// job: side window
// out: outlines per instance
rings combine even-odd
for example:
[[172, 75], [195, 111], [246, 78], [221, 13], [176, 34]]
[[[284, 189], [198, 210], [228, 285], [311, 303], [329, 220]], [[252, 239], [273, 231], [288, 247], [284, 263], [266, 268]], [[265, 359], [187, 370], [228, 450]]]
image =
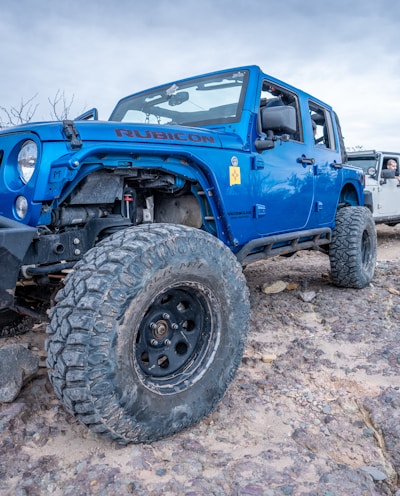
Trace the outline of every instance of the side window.
[[[259, 125], [261, 133], [268, 133], [269, 123], [274, 129], [274, 134], [288, 134], [291, 140], [299, 141], [303, 141], [303, 134], [301, 126], [299, 107], [297, 95], [266, 80], [263, 83], [260, 99], [260, 116]], [[277, 107], [281, 107], [280, 111]], [[279, 123], [281, 125], [279, 130]]]
[[399, 165], [397, 159], [392, 157], [384, 157], [383, 160], [383, 164], [382, 168], [383, 170], [387, 169], [390, 170], [394, 170], [396, 177], [399, 173]]
[[333, 130], [333, 126], [332, 122], [331, 113], [327, 110], [319, 105], [313, 102], [309, 102], [309, 108], [315, 143], [316, 146], [330, 149], [335, 150], [336, 148]]

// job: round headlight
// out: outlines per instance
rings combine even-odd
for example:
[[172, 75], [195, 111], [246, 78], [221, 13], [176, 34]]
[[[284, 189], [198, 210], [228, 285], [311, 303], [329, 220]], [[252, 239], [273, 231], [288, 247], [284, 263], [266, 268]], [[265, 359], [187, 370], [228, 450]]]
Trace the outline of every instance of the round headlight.
[[15, 201], [15, 211], [19, 218], [24, 219], [27, 213], [28, 209], [28, 203], [27, 199], [23, 196], [18, 196]]
[[21, 180], [26, 184], [31, 178], [34, 172], [37, 161], [38, 151], [37, 146], [35, 142], [31, 140], [28, 140], [23, 143], [20, 151], [18, 155], [18, 166]]

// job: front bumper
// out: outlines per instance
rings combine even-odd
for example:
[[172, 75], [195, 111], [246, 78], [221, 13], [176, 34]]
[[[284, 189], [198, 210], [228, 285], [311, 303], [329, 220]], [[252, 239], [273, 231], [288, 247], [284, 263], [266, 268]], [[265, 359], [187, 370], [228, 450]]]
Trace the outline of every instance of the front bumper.
[[36, 234], [36, 228], [30, 227], [0, 215], [0, 311], [9, 308], [13, 308], [14, 298], [14, 294], [17, 281], [22, 262], [31, 243]]

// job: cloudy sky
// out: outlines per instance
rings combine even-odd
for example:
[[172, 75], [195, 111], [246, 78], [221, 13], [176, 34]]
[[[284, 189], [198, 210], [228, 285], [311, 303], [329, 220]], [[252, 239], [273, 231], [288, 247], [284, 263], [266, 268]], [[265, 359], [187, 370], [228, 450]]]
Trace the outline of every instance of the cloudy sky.
[[260, 65], [264, 72], [298, 87], [333, 106], [339, 115], [347, 148], [360, 146], [400, 152], [400, 1], [396, 0], [140, 0], [19, 0], [2, 2], [0, 20], [0, 56], [1, 78], [0, 106], [9, 109], [35, 96], [34, 103], [38, 105], [35, 120], [49, 119], [51, 110], [48, 100], [61, 91], [69, 102], [73, 96], [72, 117], [92, 107], [98, 107], [100, 119], [107, 119], [117, 101], [122, 97], [146, 88], [192, 75], [250, 64]]

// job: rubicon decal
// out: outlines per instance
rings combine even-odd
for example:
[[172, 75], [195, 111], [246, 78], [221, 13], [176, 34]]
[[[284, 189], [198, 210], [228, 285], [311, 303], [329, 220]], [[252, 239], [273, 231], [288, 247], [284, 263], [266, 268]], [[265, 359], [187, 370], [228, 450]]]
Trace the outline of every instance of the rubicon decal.
[[184, 142], [214, 144], [215, 140], [213, 136], [194, 133], [188, 133], [180, 131], [179, 132], [146, 130], [130, 129], [117, 129], [115, 131], [117, 137], [122, 138], [144, 139], [153, 140], [160, 140]]

